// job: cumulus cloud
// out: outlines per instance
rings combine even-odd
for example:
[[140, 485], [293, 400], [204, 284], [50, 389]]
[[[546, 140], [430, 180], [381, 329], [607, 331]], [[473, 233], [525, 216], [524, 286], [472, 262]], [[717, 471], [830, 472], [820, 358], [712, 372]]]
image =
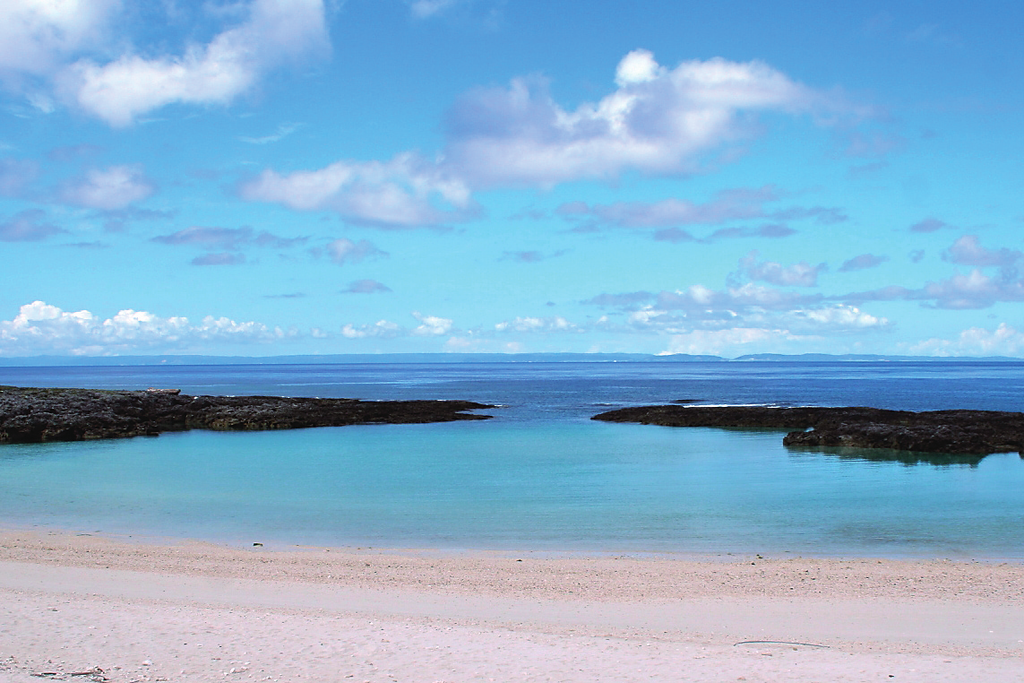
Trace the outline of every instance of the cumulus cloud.
[[[820, 294], [811, 295], [747, 282], [741, 285], [734, 283], [721, 290], [698, 284], [672, 291], [664, 290], [656, 293], [641, 291], [616, 294], [605, 293], [582, 303], [618, 310], [602, 316], [595, 325], [605, 332], [670, 336], [674, 340], [668, 351], [678, 353], [718, 353], [747, 345], [757, 351], [782, 350], [768, 345], [768, 339], [800, 341], [846, 338], [856, 334], [885, 332], [891, 329], [890, 321], [849, 304], [832, 302]], [[794, 344], [792, 350], [807, 349]]]
[[53, 235], [68, 232], [50, 223], [45, 222], [46, 213], [38, 209], [30, 209], [19, 212], [6, 221], [0, 222], [0, 241], [10, 242], [21, 241], [41, 241]]
[[738, 63], [719, 58], [684, 62], [672, 69], [659, 65], [648, 50], [636, 50], [624, 56], [616, 71], [617, 90], [596, 103], [583, 103], [573, 111], [564, 110], [551, 97], [543, 80], [515, 79], [508, 88], [477, 89], [460, 99], [449, 114], [446, 159], [477, 187], [520, 185], [549, 187], [565, 181], [583, 179], [613, 179], [630, 169], [652, 174], [676, 174], [696, 170], [700, 156], [724, 144], [749, 137], [754, 132], [746, 115], [764, 111], [805, 112], [828, 106], [824, 97], [760, 61]]
[[965, 235], [957, 239], [954, 243], [943, 255], [945, 259], [955, 264], [982, 267], [997, 267], [1006, 268], [1011, 267], [1024, 257], [1024, 253], [1006, 248], [992, 250], [982, 247], [978, 237], [974, 235]]
[[333, 241], [327, 245], [326, 251], [331, 260], [338, 265], [343, 265], [360, 262], [367, 259], [384, 257], [388, 254], [366, 240], [361, 240], [357, 242], [344, 238]]
[[882, 263], [888, 260], [888, 256], [867, 253], [856, 256], [844, 262], [838, 269], [839, 272], [849, 272], [877, 267]]
[[448, 222], [464, 220], [477, 214], [478, 208], [464, 183], [435, 164], [415, 154], [400, 154], [388, 162], [337, 162], [319, 170], [299, 171], [284, 175], [266, 169], [256, 178], [241, 185], [238, 193], [245, 200], [277, 203], [302, 211], [325, 210], [336, 212], [349, 223], [386, 228], [401, 228], [439, 225]]
[[453, 320], [435, 316], [423, 315], [418, 312], [414, 312], [413, 316], [421, 323], [410, 332], [417, 336], [438, 336], [447, 334], [452, 330]]
[[784, 266], [777, 262], [757, 260], [757, 252], [754, 251], [740, 261], [740, 274], [754, 281], [762, 281], [781, 286], [789, 286], [812, 287], [817, 286], [817, 279], [819, 274], [828, 268], [824, 262], [815, 266], [802, 262], [788, 266]]
[[136, 54], [126, 54], [112, 62], [100, 64], [88, 59], [79, 60], [62, 71], [58, 78], [59, 90], [66, 99], [112, 126], [121, 127], [132, 124], [139, 116], [172, 103], [199, 104], [225, 104], [251, 89], [265, 72], [281, 64], [308, 55], [323, 55], [330, 51], [322, 0], [254, 0], [247, 5], [248, 17], [241, 25], [223, 31], [205, 45], [192, 45], [181, 55], [149, 58]]
[[997, 277], [991, 277], [974, 268], [969, 274], [958, 274], [950, 278], [932, 283], [928, 283], [917, 297], [933, 299], [937, 307], [951, 309], [977, 309], [989, 307], [997, 302], [1015, 302], [1024, 301], [1024, 284], [1017, 278], [1004, 274]]
[[835, 339], [868, 331], [883, 332], [891, 327], [887, 319], [874, 316], [852, 306], [830, 305], [813, 308], [799, 308], [776, 315], [761, 316], [757, 315], [737, 316], [732, 319], [708, 320], [704, 321], [682, 320], [668, 316], [650, 318], [648, 325], [672, 335], [667, 353], [731, 355], [771, 352], [788, 353], [805, 350], [811, 345], [835, 351]]
[[[719, 58], [685, 62], [672, 69], [657, 64], [650, 52], [637, 49], [624, 57], [615, 74], [616, 90], [598, 102], [582, 104], [571, 112], [556, 104], [540, 79], [514, 79], [508, 88], [475, 89], [457, 100], [447, 116], [446, 141], [442, 152], [432, 161], [408, 152], [386, 162], [339, 161], [321, 169], [281, 173], [269, 169], [239, 187], [239, 195], [246, 200], [279, 203], [296, 210], [332, 210], [351, 222], [382, 227], [409, 227], [465, 220], [479, 213], [470, 192], [498, 187], [551, 187], [559, 183], [587, 179], [614, 180], [629, 170], [652, 175], [675, 175], [696, 171], [707, 154], [755, 135], [758, 112], [833, 114], [849, 109], [829, 95], [814, 91], [761, 62], [738, 63]], [[596, 207], [608, 220], [656, 226], [684, 222], [720, 222], [713, 209], [675, 199], [653, 205]], [[821, 209], [822, 220], [841, 220], [839, 210]]]
[[0, 5], [0, 77], [9, 82], [22, 75], [45, 76], [53, 73], [70, 57], [82, 49], [97, 45], [104, 36], [110, 19], [122, 5], [121, 0], [76, 0], [67, 2], [40, 0], [4, 0]]
[[663, 355], [679, 354], [702, 355], [728, 355], [733, 356], [753, 352], [767, 352], [780, 348], [780, 344], [797, 341], [798, 338], [787, 330], [738, 327], [730, 329], [714, 330], [696, 330], [672, 336], [667, 349]]
[[658, 293], [656, 307], [663, 310], [683, 310], [692, 313], [707, 313], [717, 316], [724, 315], [732, 317], [739, 312], [755, 310], [791, 310], [796, 307], [820, 303], [823, 298], [819, 295], [807, 295], [760, 285], [749, 282], [742, 285], [732, 285], [723, 290], [715, 290], [699, 284], [672, 291], [664, 290]]
[[[926, 283], [923, 287], [915, 288], [894, 285], [868, 291], [851, 293], [836, 298], [850, 302], [859, 302], [875, 300], [916, 300], [929, 307], [960, 310], [986, 308], [1000, 302], [1024, 302], [1024, 282], [1019, 271], [1019, 264], [1024, 257], [1024, 253], [1006, 248], [990, 249], [981, 246], [977, 236], [967, 235], [960, 238], [943, 254], [943, 258], [958, 265], [974, 266], [969, 272], [956, 274], [946, 279]], [[982, 268], [998, 268], [998, 272], [991, 274], [983, 272]]]
[[347, 324], [342, 327], [342, 336], [350, 339], [367, 338], [389, 338], [415, 336], [421, 336], [425, 337], [446, 335], [453, 330], [453, 320], [436, 316], [424, 315], [418, 312], [413, 312], [412, 315], [420, 324], [412, 328], [405, 327], [393, 322], [383, 319], [373, 324], [361, 325]]
[[847, 294], [837, 298], [851, 302], [902, 300], [913, 300], [922, 301], [924, 305], [957, 310], [987, 308], [998, 302], [1017, 302], [1024, 301], [1024, 283], [1012, 272], [1003, 272], [996, 276], [990, 276], [977, 269], [973, 269], [970, 273], [957, 275], [935, 282], [930, 282], [920, 288], [909, 288], [901, 286], [889, 286], [873, 290]]
[[81, 177], [73, 180], [63, 186], [59, 193], [60, 199], [66, 203], [76, 206], [107, 211], [123, 209], [133, 203], [147, 198], [153, 194], [156, 189], [153, 183], [146, 177], [142, 168], [138, 166], [119, 165], [101, 169], [90, 169]]
[[400, 336], [405, 332], [398, 324], [385, 320], [381, 320], [373, 324], [358, 326], [350, 324], [344, 325], [341, 331], [343, 336], [351, 339], [371, 337], [375, 337], [388, 338]]
[[0, 356], [22, 356], [43, 354], [110, 355], [142, 351], [153, 352], [204, 349], [209, 343], [235, 343], [239, 344], [277, 342], [298, 334], [254, 322], [237, 322], [228, 318], [208, 316], [195, 325], [185, 317], [164, 318], [148, 312], [126, 309], [105, 320], [87, 310], [68, 312], [40, 300], [20, 307], [19, 312], [12, 320], [0, 320]]
[[363, 279], [350, 282], [345, 289], [341, 290], [341, 293], [367, 294], [376, 293], [384, 293], [393, 291], [389, 287], [375, 280], [369, 279]]
[[940, 356], [1019, 356], [1024, 354], [1024, 334], [1005, 323], [1000, 323], [995, 330], [975, 327], [964, 330], [954, 339], [933, 338], [908, 347], [912, 354]]
[[303, 244], [309, 240], [305, 237], [283, 238], [264, 231], [257, 233], [250, 227], [232, 228], [192, 226], [170, 234], [153, 237], [151, 241], [167, 245], [182, 246], [198, 246], [209, 249], [237, 250], [247, 246], [285, 248]]
[[495, 325], [495, 331], [500, 332], [514, 331], [519, 332], [541, 332], [545, 333], [562, 332], [577, 332], [582, 330], [561, 316], [552, 316], [550, 317], [517, 317], [510, 321], [504, 321]]

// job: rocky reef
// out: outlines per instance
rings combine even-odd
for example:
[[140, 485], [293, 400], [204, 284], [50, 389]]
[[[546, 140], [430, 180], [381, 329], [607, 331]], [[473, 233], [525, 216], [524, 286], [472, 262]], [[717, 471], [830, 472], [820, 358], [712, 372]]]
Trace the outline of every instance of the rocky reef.
[[1019, 452], [1024, 458], [1024, 413], [968, 410], [951, 410], [920, 412], [887, 410], [863, 407], [818, 407], [706, 406], [676, 404], [625, 408], [602, 413], [591, 418], [602, 421], [650, 424], [678, 427], [750, 428], [788, 431], [782, 442], [788, 447], [845, 447], [948, 454], [982, 455], [1000, 452]]
[[495, 407], [467, 401], [429, 400], [392, 401], [365, 401], [353, 399], [292, 398], [260, 396], [188, 396], [173, 390], [123, 391], [24, 388], [0, 386], [0, 444], [69, 441], [154, 435], [164, 432], [197, 429], [228, 431], [270, 430], [380, 423], [423, 423], [489, 419], [488, 415], [471, 414], [465, 411]]

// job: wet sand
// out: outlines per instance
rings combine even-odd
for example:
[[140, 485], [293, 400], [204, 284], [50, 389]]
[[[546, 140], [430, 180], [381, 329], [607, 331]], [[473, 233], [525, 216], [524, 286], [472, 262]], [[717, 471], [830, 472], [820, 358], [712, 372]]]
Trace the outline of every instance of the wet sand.
[[1024, 565], [1020, 563], [731, 557], [603, 556], [321, 548], [230, 547], [194, 542], [116, 539], [52, 532], [0, 531], [0, 681], [78, 680], [143, 681], [273, 680], [362, 681], [650, 681], [1024, 681]]

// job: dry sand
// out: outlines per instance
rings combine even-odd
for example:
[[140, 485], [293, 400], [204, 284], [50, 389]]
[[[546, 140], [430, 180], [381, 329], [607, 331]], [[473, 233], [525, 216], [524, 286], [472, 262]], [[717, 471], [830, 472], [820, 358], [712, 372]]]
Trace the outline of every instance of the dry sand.
[[594, 557], [344, 549], [231, 548], [192, 542], [143, 543], [51, 532], [0, 532], [0, 682], [25, 683], [42, 680], [177, 681], [271, 680], [360, 681], [1024, 681], [1024, 566], [1020, 563], [817, 559]]

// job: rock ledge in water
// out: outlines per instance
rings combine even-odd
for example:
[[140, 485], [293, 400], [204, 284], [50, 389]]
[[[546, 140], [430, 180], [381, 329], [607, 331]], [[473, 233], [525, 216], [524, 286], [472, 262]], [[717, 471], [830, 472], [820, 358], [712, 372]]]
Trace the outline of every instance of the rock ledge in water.
[[801, 407], [661, 405], [625, 408], [598, 414], [591, 419], [613, 422], [626, 422], [679, 427], [708, 427], [800, 430], [789, 432], [782, 441], [787, 446], [824, 447], [848, 447], [953, 454], [985, 454], [1001, 452], [1019, 452], [1024, 458], [1024, 414], [1011, 412], [952, 410], [921, 412], [899, 411], [860, 407]]
[[495, 407], [474, 402], [451, 400], [365, 401], [354, 399], [289, 398], [261, 396], [188, 396], [172, 390], [119, 391], [75, 389], [43, 389], [0, 386], [0, 443], [29, 443], [55, 441], [73, 441], [153, 435], [163, 432], [202, 429], [226, 431], [250, 431], [381, 423], [423, 423], [488, 419], [487, 415], [470, 414], [464, 411]]

